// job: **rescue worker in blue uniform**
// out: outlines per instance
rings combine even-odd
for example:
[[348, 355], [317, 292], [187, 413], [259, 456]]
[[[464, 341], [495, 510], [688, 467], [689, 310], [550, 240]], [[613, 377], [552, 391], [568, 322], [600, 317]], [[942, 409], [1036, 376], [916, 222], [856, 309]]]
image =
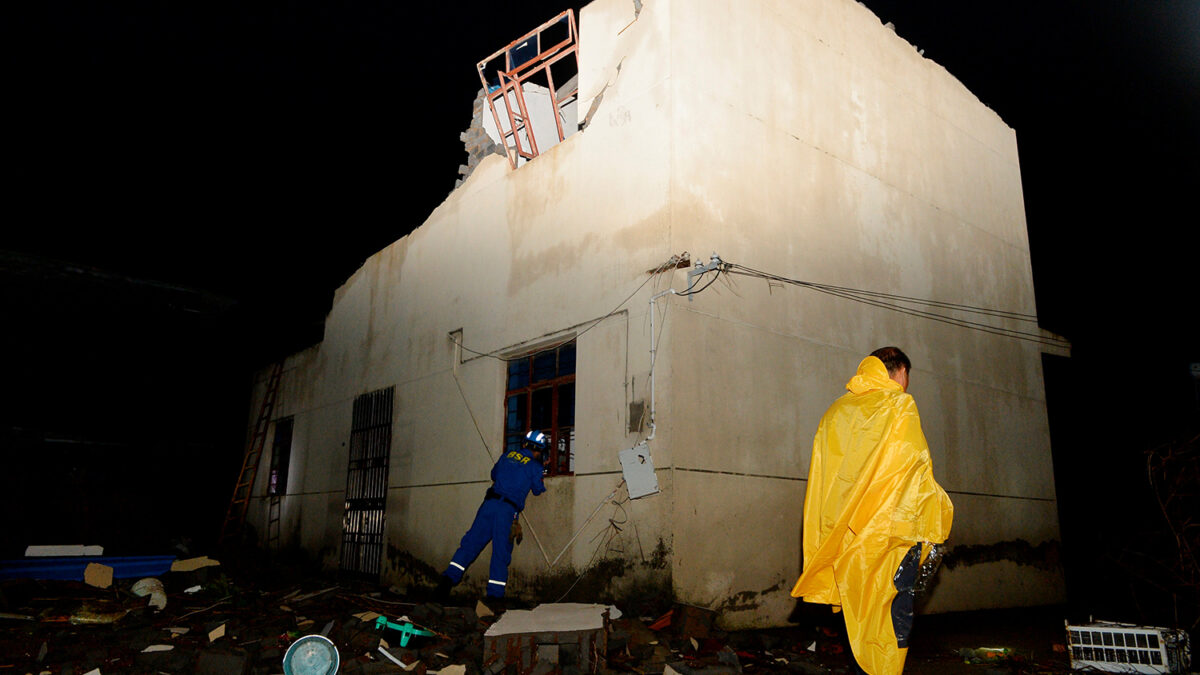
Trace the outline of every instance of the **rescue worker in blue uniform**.
[[451, 587], [459, 583], [467, 570], [490, 540], [492, 546], [489, 575], [486, 594], [490, 598], [504, 598], [512, 549], [510, 534], [513, 523], [524, 508], [526, 496], [531, 490], [534, 496], [545, 493], [543, 457], [548, 449], [549, 439], [543, 432], [530, 431], [522, 442], [520, 450], [509, 451], [498, 460], [491, 472], [493, 484], [488, 490], [471, 526], [462, 539], [439, 583], [437, 594], [443, 598], [447, 596]]

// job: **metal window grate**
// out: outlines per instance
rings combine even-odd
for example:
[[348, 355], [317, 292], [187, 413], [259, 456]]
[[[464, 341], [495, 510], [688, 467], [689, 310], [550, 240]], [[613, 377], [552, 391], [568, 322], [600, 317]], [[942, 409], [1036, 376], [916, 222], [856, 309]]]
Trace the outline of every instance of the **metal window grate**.
[[344, 572], [370, 579], [377, 579], [381, 569], [385, 527], [385, 513], [394, 393], [394, 386], [357, 397], [354, 403], [349, 452], [340, 568]]
[[1104, 622], [1096, 622], [1085, 625], [1067, 625], [1069, 649], [1073, 669], [1091, 669], [1109, 672], [1134, 673], [1184, 673], [1191, 664], [1187, 633], [1181, 630]]

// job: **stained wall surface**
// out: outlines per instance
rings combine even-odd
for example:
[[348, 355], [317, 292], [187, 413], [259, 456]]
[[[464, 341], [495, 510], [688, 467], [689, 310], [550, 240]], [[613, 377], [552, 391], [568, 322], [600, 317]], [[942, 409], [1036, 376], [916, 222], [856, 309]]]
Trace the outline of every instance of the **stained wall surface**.
[[[853, 0], [743, 3], [732, 0], [644, 0], [596, 0], [580, 16], [580, 103], [591, 124], [514, 172], [500, 156], [489, 157], [411, 234], [371, 257], [337, 292], [321, 344], [288, 360], [278, 416], [294, 415], [293, 463], [280, 521], [281, 542], [317, 552], [330, 567], [338, 564], [352, 402], [357, 394], [395, 386], [384, 577], [401, 580], [444, 567], [479, 503], [503, 437], [504, 359], [577, 336], [576, 475], [547, 478], [548, 494], [529, 500], [527, 541], [514, 554], [510, 592], [531, 593], [607, 559], [613, 590], [668, 583], [681, 600], [718, 609], [727, 627], [782, 624], [795, 605], [787, 593], [800, 571], [801, 512], [812, 439], [819, 418], [869, 351], [891, 343], [906, 349], [914, 363], [912, 385], [939, 479], [957, 505], [951, 544], [973, 554], [942, 574], [925, 607], [927, 612], [1044, 603], [1063, 597], [1061, 572], [1051, 557], [1058, 530], [1039, 349], [1035, 345], [744, 276], [726, 275], [691, 299], [659, 292], [686, 287], [685, 269], [650, 274], [681, 251], [702, 262], [711, 256], [789, 278], [1035, 314], [1015, 133], [940, 66], [924, 58]], [[649, 443], [662, 491], [621, 505], [619, 452], [654, 433]], [[655, 426], [630, 424], [630, 403], [652, 404]], [[468, 579], [480, 587], [487, 576], [482, 559]], [[251, 516], [265, 524], [265, 498]]]

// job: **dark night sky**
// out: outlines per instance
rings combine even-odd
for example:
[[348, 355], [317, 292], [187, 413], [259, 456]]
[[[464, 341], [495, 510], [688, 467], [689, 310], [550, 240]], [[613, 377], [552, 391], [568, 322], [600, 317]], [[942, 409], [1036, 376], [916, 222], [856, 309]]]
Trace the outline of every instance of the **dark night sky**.
[[[76, 527], [52, 530], [62, 539], [137, 514], [137, 500], [118, 510], [94, 476], [158, 485], [153, 494], [220, 511], [244, 440], [249, 369], [315, 339], [333, 291], [365, 258], [413, 228], [450, 192], [465, 154], [457, 135], [469, 124], [477, 61], [572, 3], [329, 3], [305, 0], [273, 8], [251, 3], [49, 1], [6, 6], [4, 183], [7, 209], [0, 250], [0, 308], [5, 314], [0, 436], [9, 455], [36, 454], [43, 458], [8, 475], [44, 476], [47, 461], [64, 472], [54, 491], [62, 505], [46, 521], [70, 515]], [[1194, 196], [1200, 183], [1200, 1], [1104, 2], [866, 0], [865, 5], [962, 82], [1017, 131], [1041, 325], [1073, 340], [1076, 358], [1047, 370], [1060, 490], [1113, 489], [1144, 448], [1196, 423], [1196, 390], [1186, 366], [1200, 359], [1196, 300], [1198, 245]], [[12, 542], [31, 535], [25, 525], [9, 523]], [[216, 512], [186, 521], [195, 527], [220, 520]], [[46, 436], [72, 441], [39, 445]]]

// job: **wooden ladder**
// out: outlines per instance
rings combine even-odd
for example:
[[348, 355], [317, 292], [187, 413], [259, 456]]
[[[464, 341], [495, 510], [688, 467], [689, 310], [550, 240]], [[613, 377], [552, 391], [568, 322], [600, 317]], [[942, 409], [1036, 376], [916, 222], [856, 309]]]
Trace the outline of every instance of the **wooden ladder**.
[[229, 506], [222, 526], [218, 543], [222, 544], [239, 539], [243, 530], [253, 487], [277, 398], [283, 369], [283, 360], [274, 364], [267, 381], [266, 389], [255, 425], [253, 434], [247, 447]]

